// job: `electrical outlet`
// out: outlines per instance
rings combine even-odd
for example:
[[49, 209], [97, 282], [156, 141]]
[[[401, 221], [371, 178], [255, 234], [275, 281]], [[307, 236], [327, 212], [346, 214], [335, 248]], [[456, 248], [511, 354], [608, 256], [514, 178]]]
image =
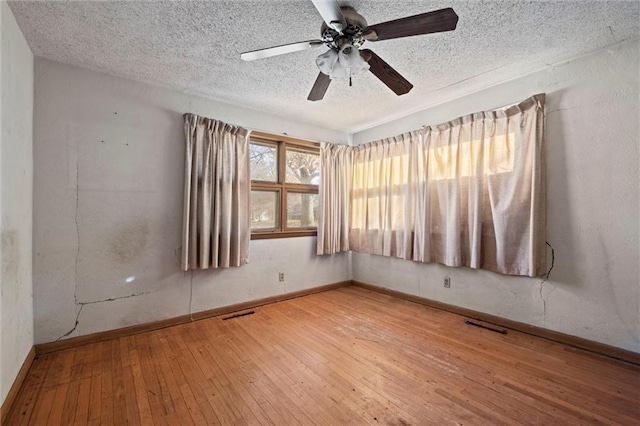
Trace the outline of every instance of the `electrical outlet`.
[[285, 278], [284, 279], [284, 274], [283, 272], [279, 272], [279, 280], [280, 282], [284, 282]]
[[450, 288], [451, 286], [451, 281], [450, 277], [445, 277], [444, 280], [444, 287], [446, 288]]

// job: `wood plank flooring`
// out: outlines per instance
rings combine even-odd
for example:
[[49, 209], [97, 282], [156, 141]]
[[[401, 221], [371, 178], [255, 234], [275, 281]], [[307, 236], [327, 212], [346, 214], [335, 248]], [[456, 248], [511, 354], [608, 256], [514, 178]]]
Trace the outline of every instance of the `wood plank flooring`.
[[465, 324], [463, 317], [356, 287], [347, 287], [257, 308], [254, 314], [231, 319], [214, 318], [44, 355], [37, 357], [5, 423], [9, 425], [103, 425], [310, 424], [467, 425], [640, 424], [640, 367], [513, 331], [505, 335]]

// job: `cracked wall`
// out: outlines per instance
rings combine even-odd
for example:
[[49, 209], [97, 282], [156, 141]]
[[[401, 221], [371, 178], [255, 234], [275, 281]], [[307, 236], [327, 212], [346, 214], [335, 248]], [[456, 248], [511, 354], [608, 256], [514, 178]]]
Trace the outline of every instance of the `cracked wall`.
[[[269, 113], [249, 110], [37, 58], [35, 79], [34, 176], [34, 294], [36, 343], [42, 343], [164, 319], [350, 279], [349, 254], [327, 257], [315, 257], [315, 237], [252, 241], [250, 247], [250, 263], [240, 268], [183, 273], [179, 266], [182, 220], [184, 154], [183, 113], [192, 112], [250, 128], [276, 133], [286, 133], [308, 139], [346, 141], [346, 136], [336, 132], [285, 120]], [[278, 271], [285, 272], [285, 282], [278, 282]]]
[[[554, 65], [526, 76], [354, 135], [354, 144], [367, 142], [413, 130], [425, 125], [437, 124], [471, 112], [493, 109], [519, 101], [536, 93], [546, 92], [547, 210], [547, 241], [555, 248], [555, 265], [549, 276], [540, 278], [510, 277], [483, 271], [424, 264], [354, 253], [352, 257], [354, 279], [380, 286], [550, 329], [634, 351], [640, 352], [639, 198], [640, 80], [639, 59], [640, 43], [636, 40], [621, 43], [580, 58]], [[442, 282], [445, 276], [451, 277], [451, 289], [445, 289]], [[552, 265], [551, 250], [548, 246], [548, 265]]]
[[0, 43], [1, 47], [0, 70], [1, 87], [0, 126], [0, 184], [1, 192], [0, 205], [1, 217], [0, 236], [1, 336], [0, 394], [3, 403], [33, 343], [32, 254], [32, 199], [33, 167], [32, 163], [33, 95], [33, 56], [16, 23], [6, 2], [0, 2]]

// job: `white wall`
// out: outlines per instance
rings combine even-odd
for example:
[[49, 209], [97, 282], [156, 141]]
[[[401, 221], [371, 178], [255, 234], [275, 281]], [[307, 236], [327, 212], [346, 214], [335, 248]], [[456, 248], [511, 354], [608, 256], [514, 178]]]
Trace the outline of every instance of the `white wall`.
[[[456, 268], [353, 253], [353, 279], [589, 339], [640, 353], [639, 196], [639, 107], [640, 97], [639, 42], [634, 40], [566, 63], [556, 65], [527, 76], [354, 135], [354, 143], [358, 144], [402, 133], [425, 125], [441, 123], [471, 112], [491, 109], [517, 102], [536, 93], [547, 92], [546, 120], [548, 229], [547, 240], [555, 249], [555, 265], [548, 281], [508, 276], [465, 268]], [[444, 276], [452, 277], [451, 289], [443, 289]]]
[[[34, 178], [34, 258], [35, 338], [37, 343], [54, 341], [72, 330], [70, 337], [153, 321], [208, 309], [351, 279], [350, 254], [320, 258], [314, 255], [316, 237], [251, 241], [250, 264], [239, 268], [182, 273], [179, 268], [179, 250], [181, 238], [184, 155], [183, 113], [192, 112], [249, 128], [314, 140], [346, 141], [346, 135], [286, 120], [272, 114], [241, 108], [37, 58], [35, 79]], [[285, 272], [285, 283], [278, 282], [278, 272]], [[130, 284], [125, 281], [128, 277], [136, 277]]]
[[0, 5], [0, 40], [1, 48], [0, 61], [1, 97], [0, 118], [1, 133], [0, 156], [0, 183], [1, 239], [0, 250], [2, 265], [0, 272], [1, 298], [1, 350], [0, 395], [3, 403], [34, 342], [32, 282], [32, 244], [33, 124], [33, 56], [6, 2], [2, 1]]
[[[181, 223], [183, 138], [181, 113], [193, 112], [254, 129], [311, 139], [344, 142], [351, 136], [285, 120], [274, 115], [232, 106], [44, 60], [36, 59], [34, 151], [34, 275], [36, 343], [52, 341], [73, 330], [69, 337], [151, 321], [344, 280], [355, 279], [640, 352], [639, 262], [638, 41], [624, 44], [583, 57], [354, 135], [353, 142], [362, 143], [445, 121], [464, 114], [517, 102], [537, 92], [547, 92], [548, 240], [556, 250], [556, 262], [549, 280], [510, 277], [483, 271], [444, 267], [360, 254], [344, 255], [317, 258], [314, 254], [315, 238], [302, 238], [251, 242], [251, 264], [237, 269], [183, 273], [178, 268]], [[452, 277], [452, 288], [446, 291], [442, 286], [443, 276]], [[285, 283], [277, 283], [277, 271], [286, 273]]]

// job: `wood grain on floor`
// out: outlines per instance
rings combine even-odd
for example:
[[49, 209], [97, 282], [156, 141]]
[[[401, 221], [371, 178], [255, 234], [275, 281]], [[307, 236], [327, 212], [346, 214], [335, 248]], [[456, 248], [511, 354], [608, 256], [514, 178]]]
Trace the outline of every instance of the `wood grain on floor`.
[[95, 425], [318, 424], [322, 425], [355, 424], [417, 425], [428, 424], [540, 424], [640, 424], [640, 367], [513, 331], [505, 335], [465, 324], [464, 317], [352, 286], [256, 308], [254, 314], [227, 320], [218, 317], [38, 356], [34, 363], [6, 421], [7, 425]]

